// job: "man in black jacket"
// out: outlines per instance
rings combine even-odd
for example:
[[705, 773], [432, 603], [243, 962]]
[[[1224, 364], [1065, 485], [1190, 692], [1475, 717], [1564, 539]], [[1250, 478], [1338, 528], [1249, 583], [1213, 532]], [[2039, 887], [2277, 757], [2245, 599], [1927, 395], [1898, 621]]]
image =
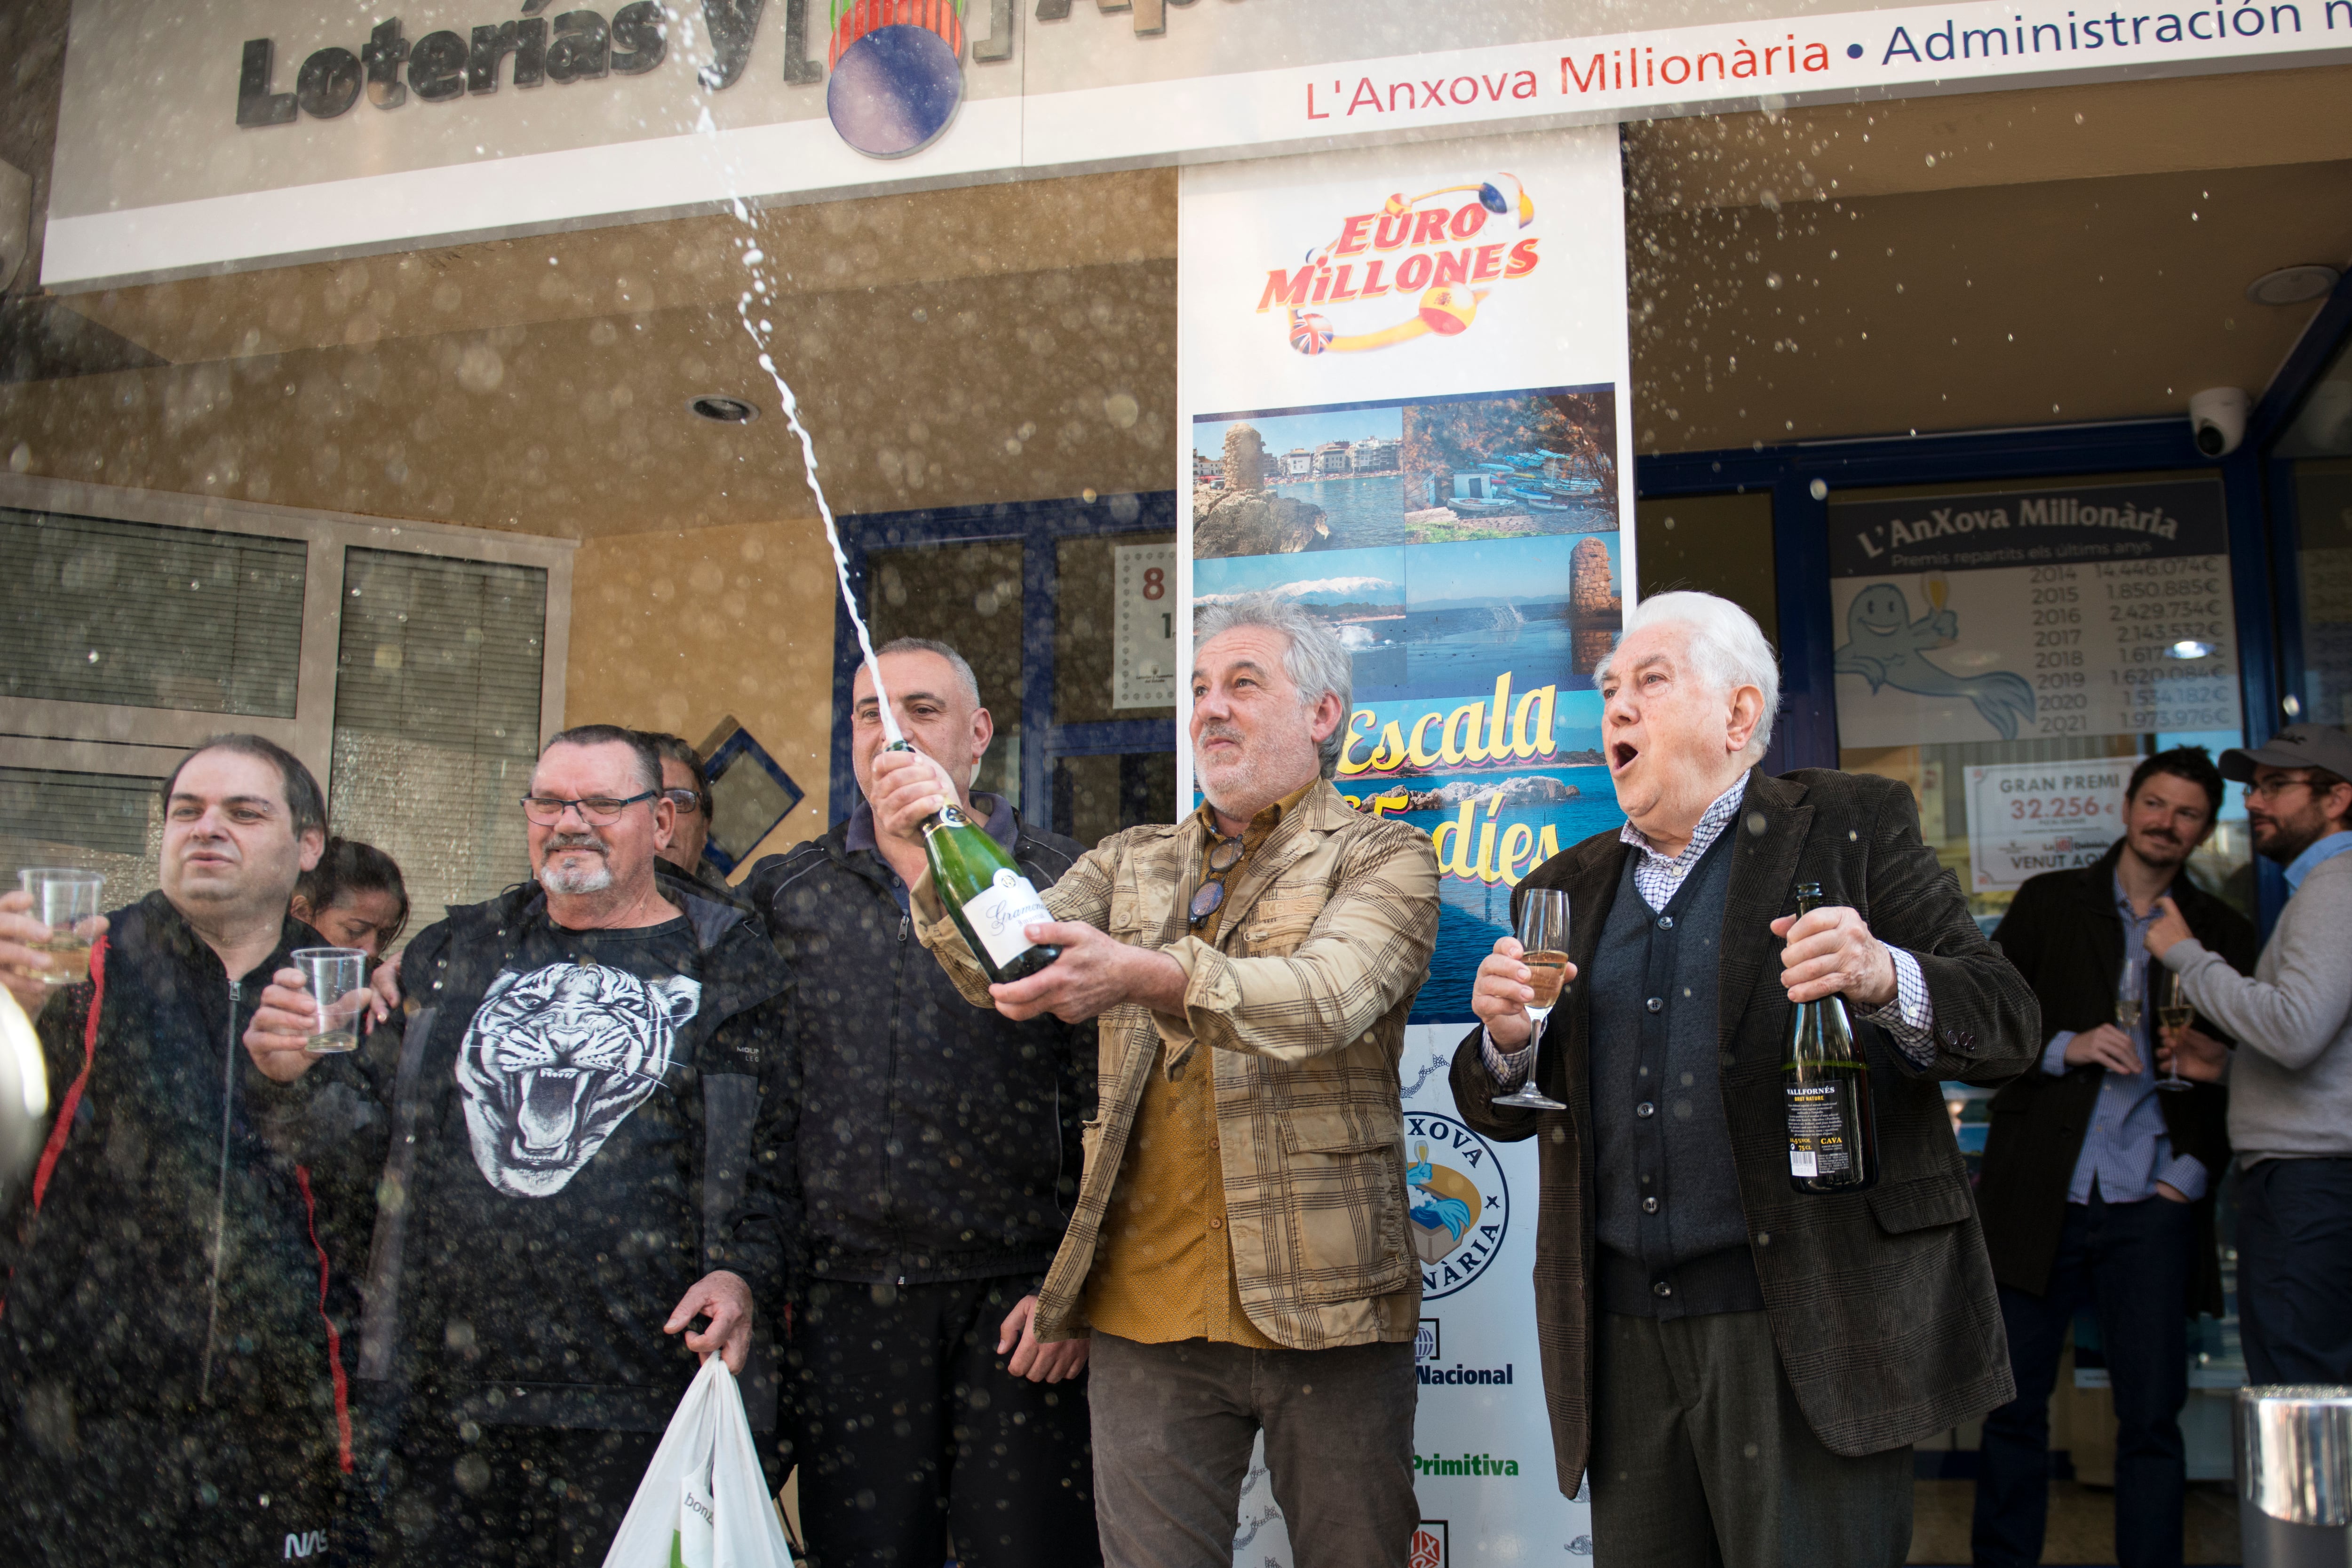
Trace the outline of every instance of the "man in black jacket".
[[352, 1060], [256, 1047], [242, 1038], [267, 977], [320, 938], [287, 912], [297, 877], [318, 860], [324, 839], [324, 800], [304, 764], [264, 738], [230, 734], [196, 750], [168, 782], [158, 890], [111, 915], [85, 981], [55, 991], [38, 1020], [56, 1116], [32, 1184], [0, 1234], [0, 1260], [9, 1273], [0, 1321], [0, 1562], [37, 1568], [111, 1561], [257, 1564], [322, 1554], [341, 1476], [352, 1464], [344, 1363], [372, 1203], [372, 1181], [348, 1156], [371, 1111]]
[[[2185, 1463], [2178, 1416], [2187, 1395], [2186, 1321], [2198, 1311], [2223, 1310], [2213, 1230], [2213, 1192], [2229, 1160], [2226, 1089], [2206, 1083], [2168, 1093], [2156, 1070], [2157, 1009], [2168, 973], [2147, 959], [2142, 940], [2170, 895], [2200, 941], [2242, 972], [2251, 972], [2259, 942], [2251, 923], [2188, 879], [2184, 864], [2212, 830], [2223, 801], [2223, 779], [2204, 749], [2186, 746], [2147, 758], [2130, 776], [2124, 803], [2124, 837], [2093, 866], [2036, 876], [2021, 887], [1994, 939], [2035, 990], [2048, 1039], [2040, 1064], [1996, 1095], [1978, 1196], [2000, 1294], [2018, 1395], [1985, 1421], [1975, 1507], [1974, 1560], [1990, 1568], [2041, 1562], [2047, 1501], [2048, 1402], [2070, 1323], [2086, 1301], [2095, 1309], [2117, 1416], [2115, 1505], [2117, 1559], [2124, 1568], [2177, 1568], [2182, 1560]], [[2128, 1027], [2116, 1023], [2119, 988], [2140, 996], [2140, 1017]]]
[[[1589, 1456], [1598, 1550], [1627, 1563], [1894, 1568], [1906, 1561], [1911, 1535], [1914, 1442], [1981, 1415], [2011, 1396], [1995, 1289], [1938, 1080], [2001, 1081], [2029, 1065], [2041, 1039], [2032, 993], [1976, 928], [1953, 878], [1922, 841], [1911, 793], [1886, 779], [1819, 769], [1772, 778], [1755, 769], [1777, 702], [1778, 668], [1752, 618], [1714, 595], [1673, 592], [1643, 601], [1600, 670], [1603, 747], [1627, 826], [1563, 850], [1517, 888], [1569, 889], [1573, 984], [1531, 1058], [1528, 969], [1507, 937], [1481, 965], [1472, 1001], [1484, 1025], [1456, 1049], [1452, 1085], [1461, 1117], [1487, 1138], [1540, 1140], [1535, 1310], [1560, 1488], [1572, 1493]], [[1867, 1058], [1880, 1169], [1867, 1191], [1817, 1194], [1794, 1190], [1783, 1064], [1792, 1005], [1842, 994]], [[1559, 1111], [1493, 1105], [1532, 1070]], [[1801, 919], [1790, 912], [1800, 883], [1820, 883], [1824, 904]]]
[[[827, 835], [760, 864], [745, 885], [802, 980], [793, 1024], [793, 1091], [800, 1106], [798, 1267], [793, 1352], [802, 1520], [816, 1566], [940, 1562], [949, 1535], [965, 1568], [1049, 1568], [1097, 1563], [1082, 1340], [1040, 1346], [1031, 1325], [1039, 1285], [1059, 1246], [1081, 1169], [1079, 1124], [1093, 1101], [1093, 1028], [1045, 1018], [1020, 1024], [968, 1005], [912, 934], [906, 900], [922, 860], [896, 864], [877, 843], [866, 793], [884, 738], [870, 672], [860, 668], [854, 689], [853, 759], [861, 796], [849, 818]], [[955, 777], [965, 805], [1042, 890], [1083, 852], [1074, 841], [1029, 830], [1008, 802], [969, 791], [993, 730], [969, 665], [947, 645], [902, 638], [879, 651], [884, 685], [905, 736]]]
[[[792, 1104], [781, 1091], [782, 1030], [790, 979], [753, 910], [656, 864], [672, 816], [654, 748], [634, 731], [591, 725], [559, 733], [542, 752], [523, 804], [536, 881], [450, 915], [415, 938], [401, 970], [404, 1015], [364, 1042], [365, 1066], [391, 1108], [370, 1266], [357, 1375], [390, 1448], [375, 1552], [384, 1564], [599, 1563], [701, 1357], [718, 1353], [740, 1377], [754, 1429], [773, 1429], [775, 1401], [764, 1307], [782, 1293], [782, 1173], [791, 1166]], [[272, 987], [257, 1030], [299, 1030], [305, 1002], [289, 973]]]

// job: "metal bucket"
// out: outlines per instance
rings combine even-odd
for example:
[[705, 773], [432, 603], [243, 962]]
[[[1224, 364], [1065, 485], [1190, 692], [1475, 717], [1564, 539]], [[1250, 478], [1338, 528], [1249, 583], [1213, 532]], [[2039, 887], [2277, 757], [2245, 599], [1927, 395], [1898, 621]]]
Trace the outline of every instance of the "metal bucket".
[[2234, 1446], [2243, 1557], [2247, 1568], [2352, 1568], [2352, 1386], [2281, 1384], [2239, 1389], [2235, 1406]]

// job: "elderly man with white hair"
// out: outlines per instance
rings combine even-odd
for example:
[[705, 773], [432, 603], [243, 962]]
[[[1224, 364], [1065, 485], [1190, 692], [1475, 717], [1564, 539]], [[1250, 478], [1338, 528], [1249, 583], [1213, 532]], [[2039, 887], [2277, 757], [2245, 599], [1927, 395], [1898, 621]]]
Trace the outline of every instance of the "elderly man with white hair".
[[[1611, 1559], [1660, 1565], [1901, 1564], [1911, 1538], [1912, 1443], [1992, 1410], [2012, 1394], [1996, 1289], [1938, 1081], [2000, 1082], [2032, 1064], [2042, 1037], [2032, 992], [1973, 923], [1957, 882], [1922, 841], [1914, 799], [1899, 782], [1832, 770], [1761, 773], [1780, 684], [1771, 649], [1745, 611], [1707, 594], [1670, 593], [1642, 602], [1594, 677], [1603, 699], [1602, 746], [1627, 826], [1573, 846], [1532, 871], [1514, 895], [1556, 887], [1571, 894], [1570, 992], [1531, 1051], [1528, 971], [1507, 937], [1481, 964], [1472, 1004], [1482, 1025], [1456, 1051], [1452, 1083], [1464, 1118], [1490, 1139], [1540, 1141], [1536, 1310], [1559, 1485], [1573, 1493], [1590, 1465], [1597, 1548]], [[1781, 1069], [1793, 1005], [1842, 994], [1869, 1061], [1881, 1172], [1866, 1192], [1813, 1196], [1791, 1186]], [[1530, 1072], [1564, 1111], [1493, 1106]], [[1822, 907], [1794, 916], [1798, 884], [1821, 884]]]
[[[1196, 618], [1190, 729], [1204, 805], [1180, 823], [1138, 826], [1103, 841], [1043, 894], [1055, 921], [1028, 930], [1062, 953], [1039, 973], [992, 988], [923, 876], [911, 892], [918, 930], [967, 999], [1012, 1017], [1099, 1018], [1099, 1117], [1084, 1130], [1085, 1168], [1074, 1214], [1034, 1309], [1034, 1338], [1049, 1343], [1089, 1336], [1097, 1523], [1110, 1568], [1231, 1568], [1239, 1498], [1258, 1433], [1299, 1568], [1406, 1568], [1418, 1516], [1412, 1483], [1413, 1353], [1422, 1277], [1406, 1234], [1400, 1061], [1404, 1026], [1436, 940], [1438, 866], [1428, 837], [1406, 824], [1356, 813], [1331, 784], [1351, 700], [1349, 657], [1330, 632], [1293, 605], [1255, 594], [1202, 608]], [[879, 836], [913, 842], [954, 781], [922, 752], [880, 752], [872, 807]]]

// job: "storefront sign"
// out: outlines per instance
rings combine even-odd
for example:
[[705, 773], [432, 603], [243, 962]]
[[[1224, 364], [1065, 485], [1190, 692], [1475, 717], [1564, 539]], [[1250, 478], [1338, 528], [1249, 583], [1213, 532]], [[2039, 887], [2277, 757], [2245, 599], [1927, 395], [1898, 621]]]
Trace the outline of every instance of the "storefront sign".
[[1115, 609], [1112, 709], [1168, 709], [1176, 700], [1178, 591], [1177, 545], [1163, 543], [1114, 546], [1116, 605]]
[[2093, 864], [2122, 834], [2121, 815], [2128, 779], [2137, 759], [2123, 759], [1968, 766], [1965, 771], [1970, 847], [1971, 891], [1979, 894], [2014, 890], [2034, 875]]
[[2236, 730], [2240, 726], [2239, 670], [2222, 497], [2218, 480], [2200, 479], [1832, 504], [1830, 521], [1839, 743], [1860, 747]]
[[[1475, 965], [1508, 929], [1511, 889], [1546, 857], [1623, 822], [1599, 754], [1599, 705], [1590, 671], [1615, 637], [1630, 574], [1631, 447], [1621, 418], [1628, 377], [1621, 184], [1614, 133], [1591, 129], [1188, 168], [1179, 181], [1178, 394], [1190, 502], [1179, 518], [1188, 606], [1269, 593], [1325, 623], [1350, 653], [1354, 689], [1335, 782], [1360, 812], [1404, 819], [1432, 835], [1441, 871], [1438, 946], [1405, 1046], [1405, 1150], [1411, 1231], [1433, 1317], [1414, 1447], [1427, 1551], [1463, 1564], [1549, 1560], [1591, 1551], [1586, 1509], [1559, 1496], [1541, 1392], [1531, 1292], [1532, 1229], [1516, 1211], [1537, 1186], [1532, 1148], [1489, 1144], [1460, 1119], [1444, 1070], [1460, 1037]], [[1244, 1503], [1248, 1568], [1290, 1562], [1269, 1497]], [[1180, 800], [1191, 795], [1191, 757], [1180, 750]]]
[[[1464, 48], [1456, 13], [1398, 0], [1264, 0], [1191, 8], [1149, 0], [1108, 8], [1081, 0], [719, 0], [560, 12], [538, 0], [504, 17], [471, 0], [422, 0], [368, 26], [277, 0], [222, 0], [188, 26], [157, 27], [136, 0], [76, 0], [42, 275], [52, 289], [754, 204], [1132, 164], [1248, 157], [1286, 151], [1864, 98], [2242, 66], [2315, 64], [2352, 51], [2352, 0], [2313, 0], [2095, 16], [2050, 0], [1711, 21], [1677, 28], [1587, 36], [1590, 9], [1557, 0], [1479, 17], [1480, 46]], [[1355, 56], [1372, 38], [1392, 53]]]

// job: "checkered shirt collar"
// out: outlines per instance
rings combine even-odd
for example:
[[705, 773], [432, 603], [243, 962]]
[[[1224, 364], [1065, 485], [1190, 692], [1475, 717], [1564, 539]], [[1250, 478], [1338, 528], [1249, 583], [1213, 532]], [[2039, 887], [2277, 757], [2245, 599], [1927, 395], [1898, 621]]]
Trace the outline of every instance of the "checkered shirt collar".
[[1636, 850], [1642, 858], [1635, 866], [1636, 887], [1654, 909], [1669, 901], [1685, 878], [1737, 815], [1750, 776], [1745, 772], [1706, 808], [1696, 825], [1688, 844], [1679, 854], [1670, 857], [1659, 853], [1630, 820], [1621, 828], [1620, 840]]

